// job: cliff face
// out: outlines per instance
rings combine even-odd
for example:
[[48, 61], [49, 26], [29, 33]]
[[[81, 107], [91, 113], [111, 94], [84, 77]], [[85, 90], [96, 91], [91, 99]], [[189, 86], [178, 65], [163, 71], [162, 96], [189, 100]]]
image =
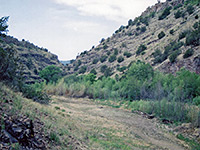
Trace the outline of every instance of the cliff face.
[[50, 65], [54, 65], [63, 68], [63, 66], [59, 61], [57, 56], [47, 51], [49, 50], [42, 48], [40, 48], [31, 43], [24, 40], [20, 41], [10, 36], [4, 36], [6, 37], [1, 37], [0, 47], [5, 48], [11, 48], [15, 50], [17, 55], [19, 59], [19, 63], [22, 65], [23, 69], [23, 78], [25, 79], [26, 83], [33, 83], [36, 81], [40, 81], [39, 72], [47, 66]]
[[102, 67], [106, 65], [107, 70], [109, 68], [113, 75], [122, 73], [132, 61], [141, 60], [150, 63], [154, 68], [164, 72], [169, 72], [174, 73], [184, 67], [189, 70], [200, 74], [200, 36], [199, 32], [200, 20], [200, 8], [198, 0], [191, 1], [175, 0], [168, 0], [164, 3], [159, 3], [146, 9], [141, 16], [129, 21], [127, 26], [122, 26], [110, 37], [106, 39], [102, 39], [100, 44], [96, 47], [94, 47], [90, 50], [81, 53], [72, 64], [68, 65], [68, 73], [87, 73], [95, 70], [98, 76], [104, 75]]

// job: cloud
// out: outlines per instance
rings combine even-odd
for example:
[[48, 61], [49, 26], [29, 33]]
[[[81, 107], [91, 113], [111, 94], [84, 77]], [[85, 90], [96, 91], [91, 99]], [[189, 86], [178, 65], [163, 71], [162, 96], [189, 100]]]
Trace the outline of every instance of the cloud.
[[130, 18], [133, 18], [141, 14], [142, 10], [143, 11], [149, 6], [157, 2], [157, 0], [112, 0], [53, 0], [60, 4], [70, 6], [75, 8], [79, 11], [80, 15], [89, 16], [94, 16], [103, 17], [109, 20], [119, 21], [122, 20], [126, 20]]

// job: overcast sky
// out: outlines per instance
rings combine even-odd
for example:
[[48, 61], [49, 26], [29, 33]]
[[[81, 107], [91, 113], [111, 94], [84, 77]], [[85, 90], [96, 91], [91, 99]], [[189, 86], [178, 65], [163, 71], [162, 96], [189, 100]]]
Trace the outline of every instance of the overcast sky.
[[158, 2], [155, 0], [0, 0], [0, 17], [5, 16], [10, 16], [8, 24], [9, 24], [9, 33], [7, 34], [14, 36], [20, 40], [25, 39], [38, 46], [46, 48], [51, 52], [57, 55], [60, 60], [67, 60], [74, 59], [77, 55], [79, 53], [85, 50], [89, 50], [94, 44], [96, 46], [102, 38], [106, 38], [110, 36], [122, 25], [127, 25], [128, 19], [133, 19], [138, 16], [149, 6], [151, 6]]

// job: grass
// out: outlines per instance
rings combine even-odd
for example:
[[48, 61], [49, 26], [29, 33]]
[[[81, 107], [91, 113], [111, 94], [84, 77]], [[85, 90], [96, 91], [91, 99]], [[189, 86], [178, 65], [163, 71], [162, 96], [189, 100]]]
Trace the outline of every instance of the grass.
[[177, 137], [179, 139], [186, 142], [189, 146], [190, 145], [192, 150], [199, 150], [200, 148], [200, 143], [196, 142], [195, 140], [184, 137], [182, 134], [178, 134]]

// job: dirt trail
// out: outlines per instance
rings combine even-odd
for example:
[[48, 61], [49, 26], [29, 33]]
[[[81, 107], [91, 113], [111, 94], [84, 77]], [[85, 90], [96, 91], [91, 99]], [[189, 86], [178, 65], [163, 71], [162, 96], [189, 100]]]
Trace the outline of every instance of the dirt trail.
[[[105, 139], [105, 141], [112, 138], [107, 138], [107, 134], [121, 139], [117, 143], [119, 144], [121, 141], [124, 145], [128, 145], [130, 149], [138, 150], [143, 149], [152, 149], [159, 150], [157, 149], [163, 150], [162, 149], [166, 150], [170, 149], [171, 150], [184, 150], [189, 148], [182, 146], [186, 144], [181, 142], [181, 141], [177, 139], [174, 135], [170, 134], [166, 129], [162, 128], [164, 126], [159, 124], [159, 122], [155, 119], [150, 120], [140, 115], [124, 110], [100, 105], [96, 103], [89, 100], [83, 99], [76, 99], [60, 97], [54, 97], [54, 102], [52, 105], [53, 107], [57, 106], [65, 110], [65, 111], [75, 123], [82, 133], [83, 134], [87, 133], [91, 135], [91, 133], [95, 133], [95, 138], [99, 139], [93, 141], [99, 142], [101, 144], [96, 144], [89, 142], [92, 147], [91, 149], [117, 149], [119, 148], [105, 148], [105, 145], [102, 146], [102, 139]], [[85, 138], [85, 135], [82, 136]], [[110, 142], [112, 143], [112, 139]], [[122, 147], [119, 149], [123, 149]]]

